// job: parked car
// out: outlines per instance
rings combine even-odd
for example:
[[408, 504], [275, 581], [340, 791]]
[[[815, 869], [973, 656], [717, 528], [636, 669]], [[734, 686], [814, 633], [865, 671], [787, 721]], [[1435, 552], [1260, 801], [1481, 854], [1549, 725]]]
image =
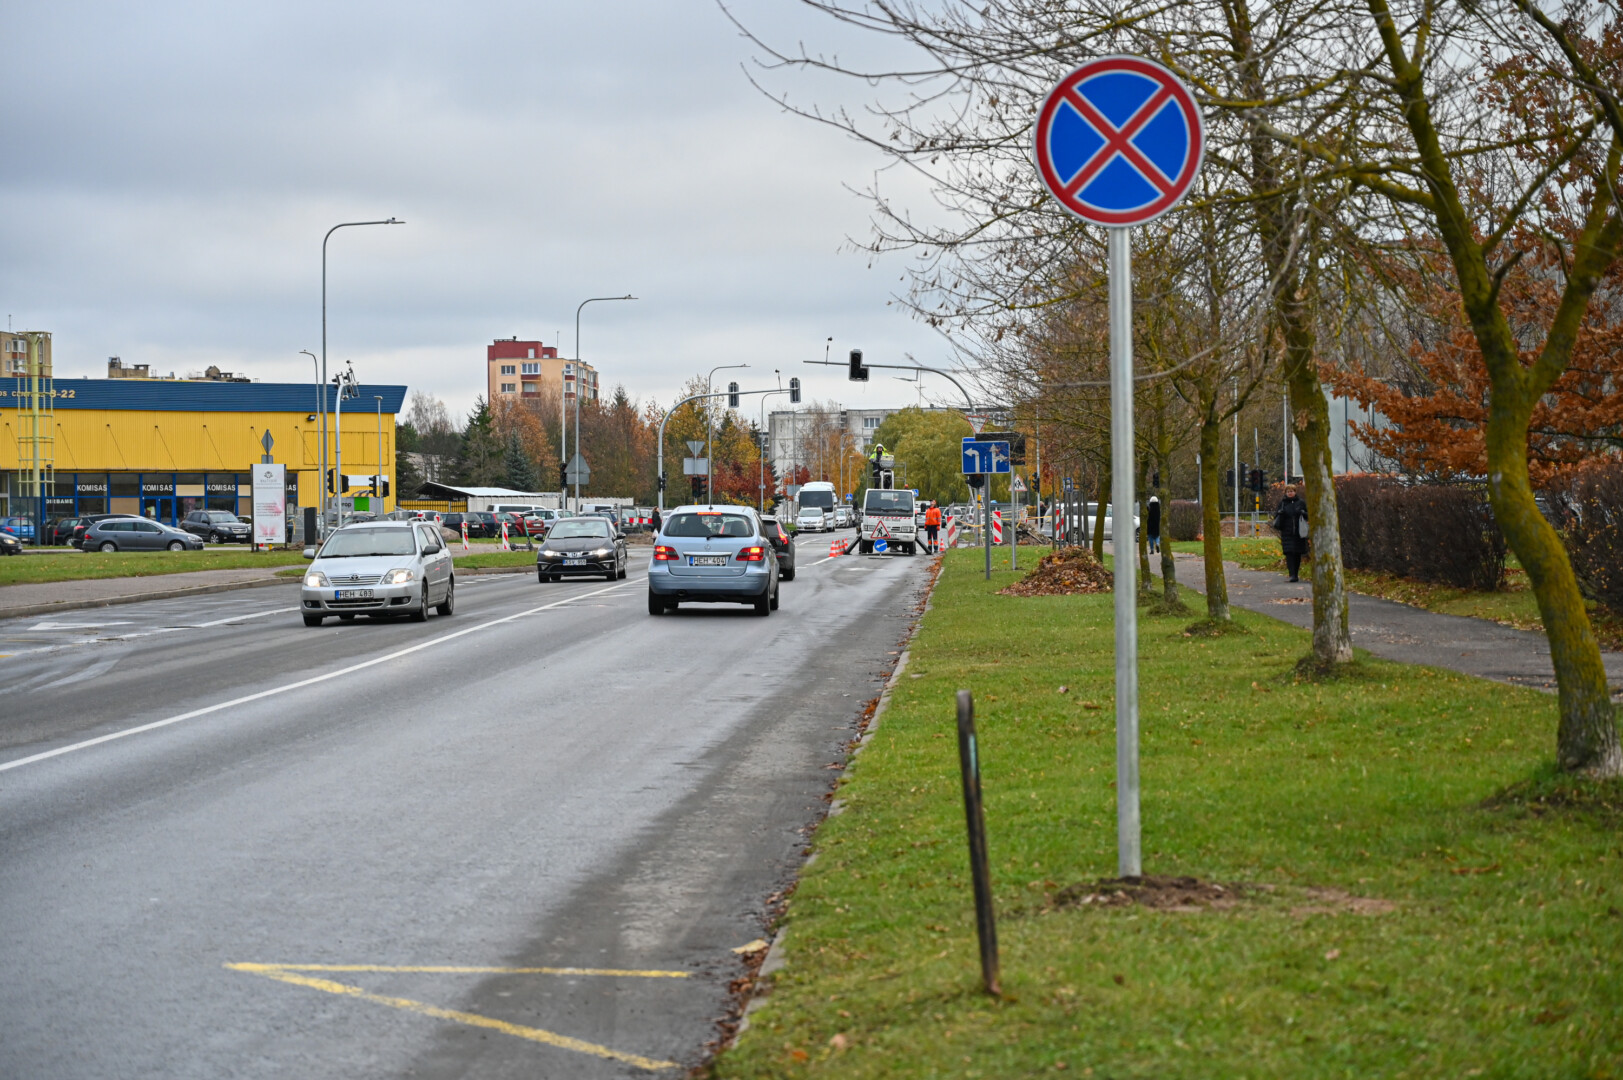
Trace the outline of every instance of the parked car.
[[501, 526], [504, 522], [507, 526], [509, 538], [514, 539], [523, 538], [529, 534], [525, 519], [521, 514], [510, 512], [498, 512], [493, 514], [495, 525], [494, 535], [499, 537], [501, 533]]
[[101, 521], [119, 518], [127, 518], [138, 519], [138, 515], [130, 514], [95, 514], [81, 517], [68, 541], [69, 546], [82, 548], [85, 533], [91, 525]]
[[544, 535], [556, 521], [560, 519], [560, 515], [556, 510], [541, 508], [522, 515], [527, 530], [530, 535], [539, 537]]
[[471, 538], [481, 538], [490, 536], [487, 525], [476, 512], [460, 512], [446, 514], [441, 523], [443, 527], [448, 528], [455, 532], [460, 532], [463, 524], [467, 525], [467, 535]]
[[670, 511], [657, 535], [648, 577], [648, 609], [651, 616], [676, 611], [682, 602], [742, 603], [752, 605], [757, 615], [766, 616], [779, 607], [779, 566], [775, 551], [755, 511], [750, 507], [685, 505]]
[[594, 515], [562, 519], [551, 527], [537, 552], [537, 574], [539, 582], [558, 581], [572, 574], [601, 574], [611, 581], [626, 578], [629, 558], [624, 536], [608, 521]]
[[430, 606], [442, 617], [454, 614], [454, 562], [435, 528], [426, 522], [372, 522], [345, 526], [331, 533], [319, 549], [307, 548], [305, 554], [313, 560], [304, 577], [300, 597], [305, 626], [319, 626], [327, 616], [351, 621], [358, 613], [381, 618], [408, 615], [416, 622], [426, 621]]
[[792, 536], [783, 528], [776, 516], [763, 516], [760, 520], [766, 535], [773, 547], [778, 559], [780, 580], [785, 581], [793, 581], [796, 574], [796, 552]]
[[796, 524], [799, 532], [819, 532], [827, 530], [832, 527], [822, 508], [816, 507], [801, 507], [796, 516]]
[[76, 517], [68, 517], [55, 520], [48, 523], [45, 531], [46, 543], [53, 546], [65, 545], [71, 540], [74, 530], [84, 519]]
[[250, 527], [240, 521], [236, 515], [222, 510], [196, 510], [189, 513], [180, 524], [180, 528], [203, 539], [216, 544], [231, 542], [250, 543]]
[[0, 519], [0, 530], [8, 532], [22, 540], [27, 541], [35, 538], [35, 529], [34, 520], [27, 516], [13, 516]]
[[87, 530], [81, 544], [82, 550], [99, 552], [168, 550], [173, 551], [200, 550], [205, 546], [200, 538], [188, 532], [150, 519], [129, 517], [107, 519], [93, 523]]
[[20, 555], [22, 551], [22, 545], [20, 540], [10, 532], [0, 531], [0, 554], [5, 556]]

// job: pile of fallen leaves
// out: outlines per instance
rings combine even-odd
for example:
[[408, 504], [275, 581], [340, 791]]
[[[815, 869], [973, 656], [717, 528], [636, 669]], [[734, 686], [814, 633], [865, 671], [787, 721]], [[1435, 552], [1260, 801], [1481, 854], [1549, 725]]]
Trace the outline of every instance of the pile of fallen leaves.
[[1098, 562], [1090, 548], [1079, 546], [1061, 548], [1041, 557], [1037, 567], [1021, 580], [1001, 590], [1001, 594], [1018, 596], [1061, 595], [1111, 592], [1113, 587], [1113, 575]]

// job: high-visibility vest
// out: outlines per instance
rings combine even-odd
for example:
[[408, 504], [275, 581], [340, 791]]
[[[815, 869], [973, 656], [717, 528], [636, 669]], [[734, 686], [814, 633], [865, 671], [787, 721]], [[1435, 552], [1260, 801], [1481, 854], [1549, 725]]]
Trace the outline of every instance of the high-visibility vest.
[[925, 524], [928, 526], [939, 527], [941, 523], [941, 512], [939, 508], [933, 506], [925, 511]]

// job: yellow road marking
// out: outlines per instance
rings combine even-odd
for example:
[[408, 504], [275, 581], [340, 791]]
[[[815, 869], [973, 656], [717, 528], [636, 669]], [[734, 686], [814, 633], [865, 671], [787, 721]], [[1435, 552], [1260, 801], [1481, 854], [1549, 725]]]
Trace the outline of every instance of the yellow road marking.
[[[519, 1038], [604, 1059], [619, 1061], [650, 1071], [679, 1067], [675, 1062], [649, 1058], [537, 1028], [511, 1023], [472, 1013], [448, 1009], [409, 999], [375, 994], [355, 986], [297, 974], [283, 966], [245, 963], [226, 963], [225, 968], [251, 973], [282, 982], [383, 1005], [435, 1018], [493, 1030]], [[436, 970], [432, 969], [362, 967], [361, 970], [392, 971]]]
[[262, 964], [245, 962], [226, 964], [230, 969], [256, 973], [274, 971], [325, 972], [431, 973], [450, 974], [530, 974], [657, 978], [688, 978], [691, 974], [685, 971], [550, 967], [450, 966], [432, 965], [393, 966], [379, 965], [299, 964]]

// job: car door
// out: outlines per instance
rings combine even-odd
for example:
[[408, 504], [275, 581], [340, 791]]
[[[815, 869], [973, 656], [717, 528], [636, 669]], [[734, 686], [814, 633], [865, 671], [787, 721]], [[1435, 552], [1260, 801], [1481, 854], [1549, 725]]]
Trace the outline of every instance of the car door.
[[132, 550], [158, 550], [162, 547], [165, 538], [162, 530], [155, 522], [144, 520], [133, 522], [134, 527], [129, 536], [130, 541], [129, 545]]
[[430, 595], [438, 601], [443, 601], [451, 578], [452, 560], [441, 539], [425, 527], [417, 527], [421, 547], [425, 578], [428, 582]]

